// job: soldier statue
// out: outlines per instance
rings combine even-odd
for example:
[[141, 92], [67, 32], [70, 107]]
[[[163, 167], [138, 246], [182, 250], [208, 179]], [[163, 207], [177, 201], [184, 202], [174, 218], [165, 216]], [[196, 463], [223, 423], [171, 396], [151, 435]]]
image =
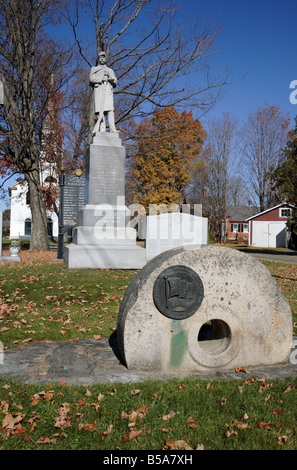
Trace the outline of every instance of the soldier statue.
[[117, 84], [117, 79], [113, 70], [106, 65], [106, 56], [105, 52], [100, 52], [98, 58], [99, 65], [91, 68], [89, 79], [90, 85], [94, 87], [94, 112], [98, 117], [98, 119], [93, 130], [93, 136], [98, 132], [106, 132], [106, 127], [105, 118], [107, 115], [109, 127], [109, 131], [113, 133], [117, 132], [115, 125], [114, 113], [113, 90]]

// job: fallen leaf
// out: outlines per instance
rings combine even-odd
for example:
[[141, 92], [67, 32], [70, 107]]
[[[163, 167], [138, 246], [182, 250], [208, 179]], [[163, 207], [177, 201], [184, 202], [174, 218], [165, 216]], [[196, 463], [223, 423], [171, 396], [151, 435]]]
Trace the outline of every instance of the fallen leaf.
[[111, 433], [113, 428], [113, 425], [112, 424], [108, 426], [107, 431], [103, 432], [101, 432], [101, 438], [104, 439], [107, 435]]
[[233, 426], [234, 426], [238, 429], [244, 430], [245, 429], [249, 429], [252, 427], [248, 425], [249, 424], [242, 422], [244, 421], [238, 420], [235, 419], [233, 422]]
[[131, 432], [130, 430], [129, 436], [129, 440], [131, 440], [137, 437], [141, 434], [142, 434], [143, 431], [142, 430], [136, 431], [137, 430], [132, 430]]
[[71, 418], [70, 417], [65, 415], [61, 415], [56, 418], [56, 423], [55, 421], [54, 427], [62, 429], [65, 429], [72, 426]]
[[26, 428], [21, 425], [21, 423], [18, 423], [14, 429], [13, 432], [13, 434], [17, 434], [15, 435], [21, 434], [26, 431]]
[[85, 405], [84, 404], [86, 399], [84, 398], [86, 397], [83, 397], [79, 399], [78, 403], [76, 403], [77, 408], [79, 406]]
[[6, 414], [8, 413], [9, 405], [9, 403], [4, 400], [1, 400], [0, 398], [0, 408], [3, 413]]
[[198, 444], [196, 448], [194, 449], [197, 450], [204, 450], [204, 448], [203, 444]]
[[32, 341], [32, 338], [28, 338], [24, 340], [21, 342], [24, 344]]
[[97, 400], [99, 403], [104, 399], [104, 395], [100, 393], [99, 394], [97, 398]]
[[176, 413], [173, 411], [172, 411], [167, 415], [166, 415], [161, 418], [165, 421], [172, 418], [174, 416], [175, 416]]
[[179, 440], [175, 441], [171, 438], [173, 437], [169, 437], [166, 442], [164, 447], [163, 450], [171, 449], [174, 450], [194, 450], [188, 444], [188, 442], [184, 440]]
[[188, 426], [191, 428], [198, 428], [198, 426], [199, 425], [195, 424], [195, 421], [193, 417], [191, 416], [188, 420], [186, 424]]
[[130, 431], [135, 430], [136, 430], [137, 426], [138, 428], [138, 423], [136, 422], [132, 422], [128, 424], [128, 427]]
[[51, 401], [53, 397], [54, 391], [50, 390], [49, 390], [47, 391], [46, 391], [44, 395], [44, 399], [47, 401]]
[[62, 404], [59, 409], [58, 412], [59, 415], [66, 415], [70, 410], [70, 405], [67, 403], [62, 403]]
[[188, 445], [187, 441], [182, 440], [178, 440], [174, 442], [176, 443], [175, 444], [173, 448], [172, 446], [172, 449], [177, 450], [194, 450]]
[[87, 431], [96, 431], [97, 427], [97, 425], [96, 421], [95, 421], [91, 423], [87, 423], [84, 427], [84, 430]]
[[235, 430], [231, 429], [229, 425], [227, 424], [225, 424], [225, 429], [226, 429], [225, 433], [227, 438], [230, 438], [232, 434], [233, 435], [238, 435], [238, 434]]
[[242, 372], [246, 373], [250, 373], [251, 372], [247, 370], [243, 367], [237, 367], [235, 370], [236, 373]]
[[136, 389], [131, 391], [131, 395], [136, 395], [142, 392], [140, 391], [142, 390]]
[[48, 437], [44, 436], [43, 436], [35, 442], [38, 444], [54, 444], [56, 443], [56, 439], [49, 439]]
[[136, 422], [138, 418], [139, 419], [143, 419], [146, 414], [147, 414], [148, 410], [148, 409], [145, 405], [139, 407], [138, 410], [132, 410], [128, 413], [127, 414], [124, 410], [121, 414], [121, 418], [125, 419], [129, 419], [130, 422]]
[[36, 419], [41, 419], [41, 416], [37, 415], [36, 415], [32, 417], [25, 421], [32, 425], [30, 431], [31, 434], [32, 432], [36, 426]]
[[272, 426], [270, 425], [270, 421], [269, 423], [265, 422], [258, 421], [257, 424], [258, 427], [264, 430], [266, 429], [268, 430], [272, 430]]
[[129, 413], [129, 421], [131, 422], [135, 422], [138, 418], [138, 412], [133, 410]]
[[23, 414], [18, 413], [14, 413], [12, 414], [7, 414], [4, 418], [2, 422], [2, 430], [5, 431], [12, 431], [16, 426], [16, 425], [22, 421], [25, 415]]
[[143, 419], [143, 417], [147, 414], [148, 410], [147, 406], [143, 405], [145, 406], [140, 406], [137, 411], [139, 419]]
[[283, 394], [284, 394], [293, 390], [294, 390], [294, 386], [291, 384], [289, 385], [284, 389]]
[[280, 445], [284, 445], [286, 442], [288, 438], [288, 436], [282, 436], [278, 437], [278, 444]]

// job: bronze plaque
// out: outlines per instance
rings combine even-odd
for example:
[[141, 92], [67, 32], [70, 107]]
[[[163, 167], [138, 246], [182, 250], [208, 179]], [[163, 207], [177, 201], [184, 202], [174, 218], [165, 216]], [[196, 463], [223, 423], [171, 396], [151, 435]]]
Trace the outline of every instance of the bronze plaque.
[[165, 269], [157, 278], [154, 284], [153, 291], [153, 299], [158, 310], [164, 315], [173, 319], [184, 319], [193, 315], [201, 305], [204, 294], [204, 289], [202, 281], [198, 274], [189, 267], [181, 265], [177, 265]]

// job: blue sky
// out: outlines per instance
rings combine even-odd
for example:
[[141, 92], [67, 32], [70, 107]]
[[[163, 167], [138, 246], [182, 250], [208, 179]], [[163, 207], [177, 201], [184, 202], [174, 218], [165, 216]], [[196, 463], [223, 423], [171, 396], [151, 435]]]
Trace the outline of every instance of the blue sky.
[[217, 39], [217, 45], [221, 49], [219, 53], [211, 58], [212, 70], [218, 73], [227, 67], [232, 73], [235, 80], [246, 75], [244, 79], [238, 83], [228, 86], [225, 90], [223, 100], [215, 106], [210, 115], [218, 116], [223, 112], [229, 112], [235, 115], [240, 122], [244, 121], [249, 113], [266, 104], [276, 105], [293, 120], [297, 113], [297, 105], [291, 104], [289, 98], [292, 91], [289, 87], [292, 80], [297, 80], [297, 71], [295, 54], [297, 42], [297, 0], [252, 0], [248, 1], [238, 0], [216, 0], [200, 1], [182, 0], [183, 7], [181, 12], [185, 20], [192, 15], [206, 17], [215, 22], [220, 14], [220, 23], [225, 27]]
[[[180, 19], [186, 23], [197, 17], [204, 17], [212, 22], [219, 20], [224, 29], [217, 38], [217, 47], [221, 50], [215, 55], [210, 58], [211, 69], [214, 74], [223, 74], [227, 67], [232, 73], [234, 80], [239, 79], [245, 75], [244, 79], [225, 88], [223, 99], [211, 110], [210, 115], [219, 117], [224, 112], [229, 112], [238, 118], [239, 126], [247, 118], [249, 113], [266, 104], [271, 105], [276, 105], [291, 118], [292, 126], [294, 125], [294, 118], [297, 114], [297, 106], [290, 103], [290, 94], [293, 90], [289, 88], [291, 81], [297, 80], [297, 63], [296, 58], [297, 36], [297, 0], [251, 0], [247, 1], [239, 0], [181, 0]], [[0, 199], [0, 210], [6, 208]]]

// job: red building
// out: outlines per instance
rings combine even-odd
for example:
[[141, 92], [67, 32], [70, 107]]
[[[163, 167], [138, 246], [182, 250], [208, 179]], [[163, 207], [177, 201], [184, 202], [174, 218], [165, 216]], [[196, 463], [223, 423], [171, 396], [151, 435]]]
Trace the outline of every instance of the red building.
[[250, 205], [251, 206], [232, 206], [227, 208], [227, 238], [230, 240], [235, 240], [241, 238], [248, 240], [249, 236], [249, 224], [247, 220], [250, 217], [258, 213], [258, 208]]
[[249, 226], [249, 245], [260, 247], [270, 247], [274, 248], [279, 247], [287, 247], [290, 235], [287, 225], [287, 221], [292, 215], [295, 206], [286, 203], [282, 203], [272, 208], [254, 215], [246, 219], [246, 222]]

